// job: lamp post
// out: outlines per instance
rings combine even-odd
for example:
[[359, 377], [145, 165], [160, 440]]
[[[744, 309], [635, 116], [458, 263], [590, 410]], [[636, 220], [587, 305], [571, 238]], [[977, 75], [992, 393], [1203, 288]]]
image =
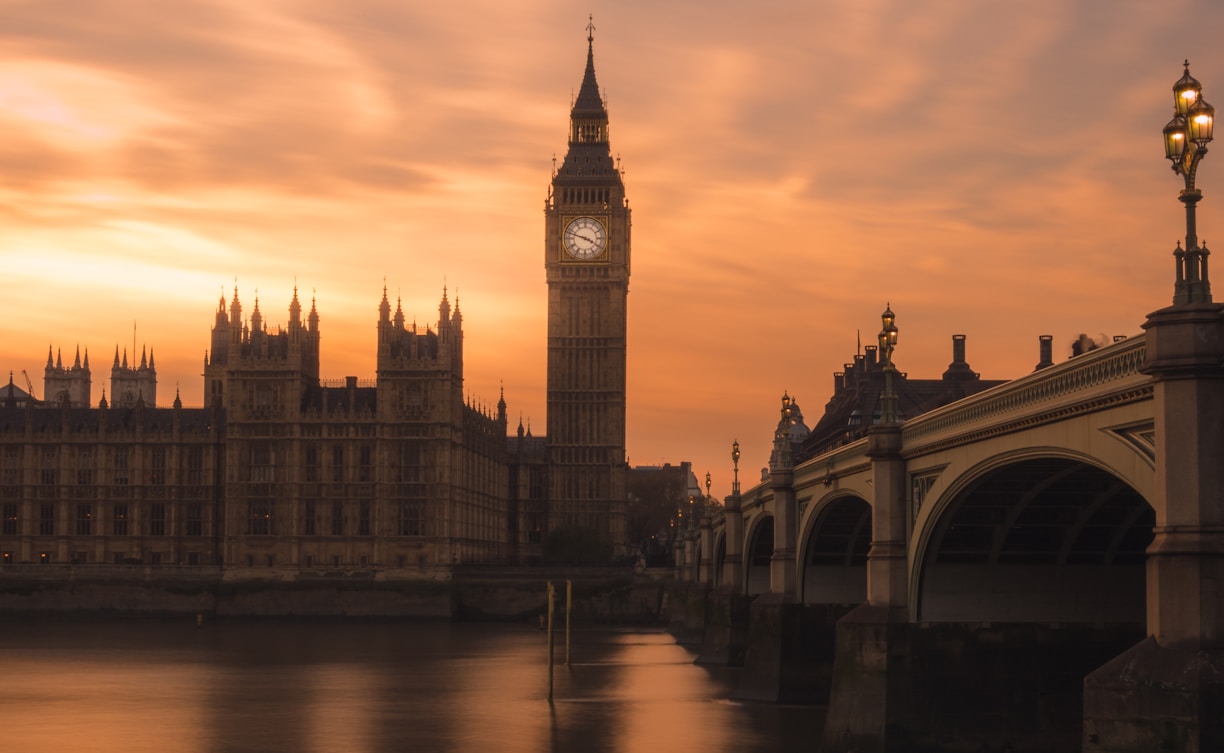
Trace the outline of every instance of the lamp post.
[[891, 310], [890, 304], [886, 304], [886, 309], [881, 316], [883, 326], [878, 336], [879, 344], [879, 353], [884, 372], [884, 388], [881, 397], [881, 407], [880, 424], [895, 424], [899, 421], [897, 401], [893, 380], [895, 366], [892, 361], [892, 355], [898, 340], [898, 329], [895, 324], [895, 315]]
[[740, 491], [740, 487], [738, 479], [738, 463], [741, 456], [739, 443], [734, 439], [731, 456], [733, 463], [733, 475], [732, 494], [738, 495]]
[[1186, 208], [1186, 236], [1184, 250], [1179, 242], [1174, 250], [1176, 273], [1174, 304], [1211, 303], [1212, 299], [1208, 275], [1208, 250], [1204, 243], [1201, 247], [1197, 237], [1195, 211], [1202, 194], [1194, 185], [1199, 161], [1207, 152], [1207, 144], [1213, 139], [1214, 108], [1202, 98], [1201, 84], [1189, 74], [1187, 59], [1184, 74], [1173, 86], [1175, 116], [1163, 129], [1166, 157], [1171, 161], [1173, 171], [1183, 177], [1185, 186], [1178, 196]]

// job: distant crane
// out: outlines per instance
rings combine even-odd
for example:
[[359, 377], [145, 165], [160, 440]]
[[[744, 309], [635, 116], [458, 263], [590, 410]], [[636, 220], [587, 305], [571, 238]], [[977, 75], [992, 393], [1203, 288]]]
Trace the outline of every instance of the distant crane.
[[29, 396], [31, 400], [35, 400], [32, 383], [30, 378], [26, 370], [23, 368], [21, 372], [24, 378], [27, 385], [27, 391]]

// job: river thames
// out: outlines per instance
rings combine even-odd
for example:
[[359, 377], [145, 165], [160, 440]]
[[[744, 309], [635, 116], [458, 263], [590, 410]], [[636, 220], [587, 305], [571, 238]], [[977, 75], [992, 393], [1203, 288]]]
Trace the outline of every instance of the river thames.
[[0, 621], [0, 724], [6, 749], [26, 753], [60, 753], [64, 751], [190, 753], [370, 753], [418, 751], [485, 751], [505, 753], [761, 752], [815, 750], [825, 709], [738, 703], [729, 700], [735, 671], [693, 665], [693, 654], [662, 631], [585, 629], [573, 633], [570, 667], [563, 666], [564, 636], [558, 635], [553, 704], [549, 704], [546, 635], [532, 626], [440, 623], [224, 622], [203, 625], [171, 620], [9, 620]]

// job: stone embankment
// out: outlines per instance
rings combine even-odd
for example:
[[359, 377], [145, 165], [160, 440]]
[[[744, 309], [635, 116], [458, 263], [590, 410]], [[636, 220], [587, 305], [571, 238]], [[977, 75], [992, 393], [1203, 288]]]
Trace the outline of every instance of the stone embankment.
[[84, 567], [5, 569], [0, 574], [0, 614], [36, 613], [246, 617], [400, 618], [493, 621], [537, 620], [546, 610], [547, 582], [555, 584], [557, 615], [565, 608], [567, 579], [571, 587], [574, 621], [590, 623], [655, 624], [666, 620], [663, 575], [626, 569], [465, 568], [427, 578], [397, 579], [356, 572], [268, 575], [223, 573], [217, 568], [185, 568], [173, 573], [152, 567], [98, 568]]

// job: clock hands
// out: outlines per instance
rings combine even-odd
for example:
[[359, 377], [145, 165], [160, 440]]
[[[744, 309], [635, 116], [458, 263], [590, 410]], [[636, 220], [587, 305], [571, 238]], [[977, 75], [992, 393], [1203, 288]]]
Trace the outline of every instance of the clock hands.
[[567, 235], [572, 236], [585, 241], [593, 245], [597, 245], [598, 241], [591, 237], [572, 231], [567, 231]]

